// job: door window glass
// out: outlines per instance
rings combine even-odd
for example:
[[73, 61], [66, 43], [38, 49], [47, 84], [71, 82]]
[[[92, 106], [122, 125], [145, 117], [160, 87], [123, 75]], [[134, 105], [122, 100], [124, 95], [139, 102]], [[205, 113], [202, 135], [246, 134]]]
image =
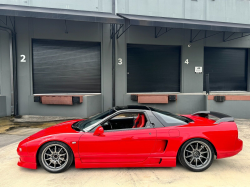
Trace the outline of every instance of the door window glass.
[[93, 125], [102, 120], [108, 116], [116, 112], [115, 110], [111, 109], [109, 110], [108, 110], [104, 112], [91, 117], [89, 119], [77, 122], [77, 123], [73, 125], [77, 126], [80, 129], [85, 131], [85, 132], [93, 128], [94, 127], [90, 127]]
[[147, 119], [144, 113], [122, 113], [110, 119], [104, 123], [103, 122], [102, 126], [104, 129], [105, 130], [112, 130], [123, 129], [138, 128], [142, 128], [146, 126], [148, 120]]

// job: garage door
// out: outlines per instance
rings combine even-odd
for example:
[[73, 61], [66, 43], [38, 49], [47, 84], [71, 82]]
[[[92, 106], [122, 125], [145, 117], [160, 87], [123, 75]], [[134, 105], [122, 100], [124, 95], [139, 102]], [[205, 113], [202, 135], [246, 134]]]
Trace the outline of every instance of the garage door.
[[33, 39], [33, 93], [36, 94], [59, 93], [101, 93], [101, 78], [100, 43], [90, 42], [62, 41]]
[[127, 93], [150, 92], [180, 92], [180, 51], [181, 51], [179, 46], [172, 46], [150, 45], [128, 44], [127, 49]]
[[206, 47], [204, 53], [204, 91], [205, 89], [205, 75], [209, 73], [210, 81], [210, 91], [246, 91], [247, 89], [247, 49], [221, 48], [216, 48]]

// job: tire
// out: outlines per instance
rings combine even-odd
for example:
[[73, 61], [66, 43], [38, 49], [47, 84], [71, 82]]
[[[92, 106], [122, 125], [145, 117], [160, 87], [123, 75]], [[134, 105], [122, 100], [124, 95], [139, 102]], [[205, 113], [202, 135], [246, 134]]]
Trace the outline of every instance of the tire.
[[54, 142], [49, 142], [43, 145], [39, 151], [38, 159], [40, 164], [43, 168], [49, 172], [54, 173], [59, 173], [65, 171], [69, 168], [73, 161], [73, 154], [71, 150], [67, 144], [61, 142], [53, 141]]
[[[196, 138], [197, 139], [193, 139], [189, 140], [182, 145], [179, 152], [178, 157], [179, 162], [185, 167], [190, 170], [196, 172], [200, 172], [205, 170], [209, 168], [211, 165], [214, 159], [214, 149], [210, 142], [207, 141], [207, 140]], [[198, 148], [197, 146], [198, 144]]]

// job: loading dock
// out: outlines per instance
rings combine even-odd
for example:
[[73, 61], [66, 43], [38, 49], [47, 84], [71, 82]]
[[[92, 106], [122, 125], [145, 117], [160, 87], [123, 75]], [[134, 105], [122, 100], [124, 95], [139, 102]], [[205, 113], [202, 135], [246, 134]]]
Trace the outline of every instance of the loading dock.
[[180, 64], [181, 46], [174, 46], [152, 45], [148, 45], [128, 44], [127, 47], [127, 93], [154, 92], [180, 92]]
[[[250, 67], [248, 35], [250, 31], [249, 25], [240, 21], [236, 22], [180, 17], [162, 17], [158, 15], [141, 15], [122, 11], [114, 12], [112, 3], [112, 12], [95, 12], [64, 9], [10, 5], [4, 5], [0, 4], [0, 12], [2, 21], [1, 26], [11, 29], [16, 37], [16, 55], [14, 49], [10, 50], [9, 35], [1, 32], [1, 45], [0, 52], [2, 57], [0, 69], [1, 73], [1, 100], [5, 100], [2, 105], [2, 114], [6, 105], [6, 114], [11, 116], [11, 106], [18, 110], [18, 114], [53, 115], [88, 117], [93, 114], [106, 110], [114, 105], [139, 104], [131, 99], [131, 94], [161, 95], [165, 98], [173, 95], [177, 99], [153, 103], [154, 98], [149, 105], [176, 113], [190, 113], [211, 108], [216, 111], [228, 109], [228, 104], [234, 106], [235, 110], [231, 108], [224, 113], [240, 118], [246, 118], [250, 115], [239, 111], [249, 111], [250, 103], [231, 100], [219, 103], [208, 99], [204, 91], [204, 75], [210, 73], [211, 94], [215, 96], [219, 92], [225, 96], [232, 94], [249, 95], [250, 87]], [[60, 97], [67, 96], [71, 98], [80, 94], [82, 99], [82, 104], [62, 105], [48, 105], [34, 102], [34, 97], [42, 94], [47, 94]], [[74, 52], [68, 61], [64, 49], [70, 43], [85, 45], [89, 43], [96, 44], [99, 49], [93, 52], [97, 55], [77, 58], [78, 54]], [[39, 56], [33, 54], [37, 41], [50, 41], [50, 45], [59, 41], [64, 42], [58, 53], [55, 58], [46, 58], [47, 54]], [[12, 91], [10, 81], [10, 67], [16, 58], [13, 77], [15, 83]], [[39, 64], [42, 58], [49, 62], [52, 73], [46, 71], [45, 65]], [[74, 72], [74, 66], [81, 72], [92, 72], [88, 75]], [[21, 62], [21, 55], [25, 55], [27, 62]], [[83, 50], [81, 54], [91, 54]], [[63, 63], [58, 63], [63, 56]], [[11, 100], [13, 93], [16, 100]], [[191, 5], [198, 2], [191, 1]], [[236, 70], [230, 74], [231, 69]], [[218, 2], [210, 1], [209, 4]], [[9, 58], [12, 53], [13, 58]]]
[[[235, 48], [220, 48], [204, 47], [204, 76], [209, 73], [210, 85], [210, 91], [246, 91], [247, 89], [247, 49]], [[204, 91], [205, 89], [205, 76], [204, 78]]]

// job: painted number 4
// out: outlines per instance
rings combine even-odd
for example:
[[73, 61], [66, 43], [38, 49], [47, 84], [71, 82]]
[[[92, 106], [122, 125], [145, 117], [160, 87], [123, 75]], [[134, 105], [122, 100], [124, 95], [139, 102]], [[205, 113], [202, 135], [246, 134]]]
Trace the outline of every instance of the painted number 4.
[[26, 62], [26, 58], [25, 55], [20, 55], [21, 59], [20, 62]]
[[189, 64], [189, 62], [187, 58], [184, 63]]

